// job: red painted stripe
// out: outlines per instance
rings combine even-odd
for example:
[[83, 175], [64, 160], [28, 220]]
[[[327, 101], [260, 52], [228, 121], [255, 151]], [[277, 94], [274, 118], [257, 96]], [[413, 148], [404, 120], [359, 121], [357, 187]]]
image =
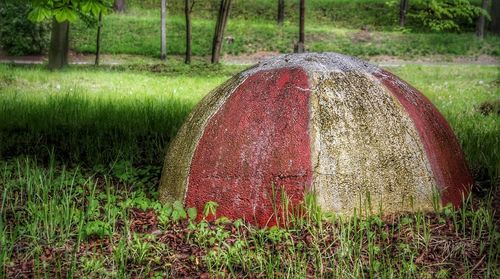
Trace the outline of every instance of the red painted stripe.
[[422, 94], [417, 90], [387, 71], [383, 71], [374, 74], [390, 91], [399, 101], [409, 115], [416, 127], [428, 158], [439, 189], [441, 193], [441, 199], [443, 204], [451, 203], [457, 207], [461, 205], [462, 198], [467, 196], [473, 183], [473, 180], [465, 160], [458, 141], [448, 123], [431, 102]]
[[302, 201], [304, 192], [312, 183], [310, 142], [308, 130], [309, 112], [309, 96], [307, 75], [302, 69], [284, 69], [259, 72], [249, 77], [236, 89], [223, 106], [209, 121], [195, 151], [191, 165], [186, 202], [187, 207], [196, 207], [201, 213], [206, 202], [215, 200], [219, 205], [216, 216], [225, 216], [233, 219], [242, 218], [250, 222], [262, 226], [276, 224], [272, 203], [272, 185], [283, 187], [293, 205]]

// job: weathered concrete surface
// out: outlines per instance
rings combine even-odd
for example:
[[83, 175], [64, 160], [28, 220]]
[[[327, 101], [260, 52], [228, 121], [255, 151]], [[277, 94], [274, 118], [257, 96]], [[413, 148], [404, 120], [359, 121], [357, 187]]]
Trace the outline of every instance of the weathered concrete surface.
[[455, 136], [450, 126], [434, 105], [422, 94], [417, 90], [387, 71], [379, 71], [375, 75], [397, 98], [403, 106], [415, 125], [426, 152], [428, 159], [431, 164], [433, 175], [435, 176], [443, 204], [451, 203], [455, 206], [459, 206], [464, 196], [467, 196], [473, 181], [458, 141]]
[[171, 145], [167, 155], [160, 187], [161, 201], [183, 200], [187, 206], [196, 206], [200, 214], [206, 201], [219, 202], [218, 216], [241, 218], [262, 226], [275, 224], [271, 189], [283, 187], [293, 204], [300, 203], [306, 191], [314, 191], [323, 210], [352, 215], [354, 208], [366, 212], [382, 209], [384, 213], [399, 211], [432, 209], [434, 195], [438, 190], [443, 203], [460, 204], [462, 197], [467, 195], [472, 179], [456, 139], [448, 124], [431, 103], [416, 90], [394, 76], [358, 59], [338, 54], [326, 53], [285, 55], [265, 61], [238, 75], [208, 95], [194, 110]]
[[311, 128], [313, 132], [313, 153], [314, 186], [319, 204], [326, 210], [352, 214], [355, 207], [359, 210], [377, 212], [380, 207], [385, 213], [421, 209], [432, 209], [432, 193], [436, 185], [422, 145], [417, 132], [410, 118], [396, 99], [371, 76], [357, 71], [339, 72], [312, 74], [313, 93]]
[[278, 188], [282, 186], [292, 202], [297, 203], [302, 200], [305, 191], [311, 184], [311, 169], [308, 127], [308, 117], [309, 94], [307, 76], [302, 69], [292, 68], [286, 68], [270, 71], [261, 71], [247, 78], [234, 92], [216, 114], [212, 117], [207, 125], [196, 149], [191, 166], [187, 196], [185, 201], [187, 206], [201, 208], [209, 201], [215, 201], [220, 204], [216, 214], [233, 218], [244, 218], [262, 225], [275, 222], [273, 215], [273, 183], [279, 196]]
[[178, 200], [183, 201], [185, 197], [192, 159], [195, 149], [207, 123], [213, 115], [217, 112], [237, 86], [241, 83], [243, 79], [236, 76], [226, 82], [203, 98], [190, 115], [178, 132], [177, 137], [171, 142], [167, 152], [160, 182], [159, 195], [159, 199], [164, 202], [172, 202]]

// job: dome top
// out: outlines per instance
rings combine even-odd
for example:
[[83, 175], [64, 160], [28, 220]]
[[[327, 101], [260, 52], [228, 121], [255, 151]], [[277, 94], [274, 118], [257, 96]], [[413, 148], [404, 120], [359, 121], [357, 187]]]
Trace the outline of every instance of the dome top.
[[258, 72], [278, 69], [283, 68], [301, 68], [305, 71], [310, 73], [315, 72], [325, 73], [357, 71], [371, 73], [378, 72], [379, 68], [376, 66], [369, 63], [353, 57], [331, 52], [326, 52], [324, 53], [313, 53], [287, 54], [278, 56], [264, 60], [247, 70], [241, 73], [243, 77], [252, 75]]

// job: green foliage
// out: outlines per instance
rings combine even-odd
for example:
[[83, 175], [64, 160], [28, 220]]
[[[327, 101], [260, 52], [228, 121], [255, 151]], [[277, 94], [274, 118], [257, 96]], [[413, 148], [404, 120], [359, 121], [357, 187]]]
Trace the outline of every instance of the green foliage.
[[204, 206], [203, 211], [203, 215], [205, 219], [211, 215], [214, 217], [216, 217], [216, 211], [219, 205], [217, 202], [213, 201], [208, 201]]
[[28, 20], [27, 16], [31, 8], [31, 4], [27, 1], [0, 0], [0, 47], [10, 55], [24, 55], [41, 54], [45, 52], [48, 46], [50, 30], [47, 22], [42, 22], [34, 23]]
[[470, 28], [473, 24], [478, 15], [483, 12], [481, 8], [473, 4], [468, 0], [411, 0], [408, 15], [409, 19], [414, 21], [413, 24], [427, 28], [430, 30], [438, 32], [449, 31], [461, 31]]
[[106, 237], [111, 235], [111, 226], [107, 223], [103, 221], [99, 220], [96, 220], [88, 222], [85, 225], [83, 229], [85, 237], [96, 237], [101, 238]]
[[29, 13], [28, 18], [36, 23], [48, 19], [54, 18], [59, 22], [69, 21], [73, 22], [77, 20], [80, 14], [97, 16], [101, 13], [105, 14], [111, 10], [112, 0], [55, 0], [31, 0], [33, 7], [32, 11]]
[[[384, 4], [385, 0], [306, 0], [306, 25], [320, 23], [328, 23], [337, 27], [342, 27], [358, 29], [366, 25], [373, 26], [380, 28], [391, 24], [395, 21], [396, 13], [387, 12], [387, 8]], [[277, 10], [277, 0], [233, 0], [230, 13], [229, 25], [233, 19], [243, 20], [266, 21], [276, 24]], [[200, 0], [196, 2], [193, 11], [193, 17], [212, 20], [215, 18], [219, 8], [219, 0]], [[154, 9], [158, 9], [158, 1], [154, 0], [130, 0], [128, 3], [130, 14], [157, 14]], [[297, 23], [299, 14], [298, 13], [299, 1], [287, 1], [285, 3], [285, 21], [289, 23]], [[183, 1], [168, 1], [168, 15], [183, 15], [184, 9], [184, 5]]]

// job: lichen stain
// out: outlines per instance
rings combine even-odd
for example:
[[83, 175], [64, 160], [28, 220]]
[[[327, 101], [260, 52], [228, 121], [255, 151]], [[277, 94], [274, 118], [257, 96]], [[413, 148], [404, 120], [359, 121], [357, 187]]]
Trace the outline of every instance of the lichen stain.
[[314, 138], [312, 146], [314, 178], [313, 186], [322, 209], [350, 215], [355, 209], [366, 210], [369, 195], [371, 211], [382, 209], [385, 213], [405, 210], [432, 209], [432, 196], [435, 183], [416, 130], [405, 111], [381, 84], [367, 74], [356, 71], [347, 72], [314, 73], [311, 78], [312, 90], [311, 103], [311, 134]]

